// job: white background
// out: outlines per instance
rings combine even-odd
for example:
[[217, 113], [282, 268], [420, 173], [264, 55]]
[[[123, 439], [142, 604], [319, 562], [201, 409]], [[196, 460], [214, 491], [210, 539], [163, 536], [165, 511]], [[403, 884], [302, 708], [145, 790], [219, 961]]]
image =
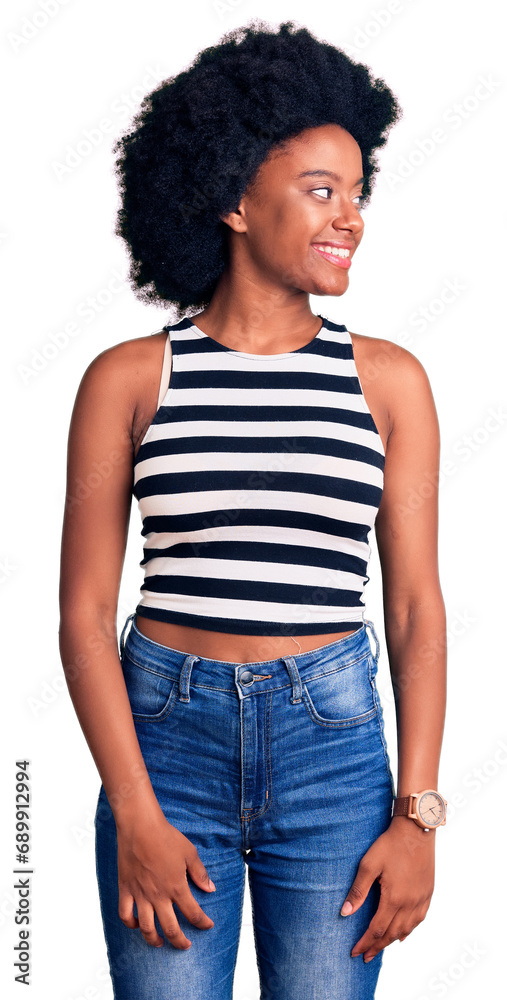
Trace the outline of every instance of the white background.
[[[441, 427], [440, 570], [448, 617], [448, 705], [439, 787], [449, 802], [448, 825], [438, 832], [436, 886], [428, 916], [407, 939], [385, 949], [377, 1000], [475, 999], [479, 995], [498, 995], [498, 975], [504, 978], [505, 886], [503, 871], [507, 745], [505, 662], [505, 445], [506, 441], [505, 340], [505, 61], [500, 0], [468, 6], [460, 0], [401, 0], [397, 3], [263, 0], [188, 0], [183, 4], [146, 0], [141, 4], [115, 0], [50, 0], [45, 25], [40, 2], [4, 2], [0, 41], [3, 71], [1, 261], [6, 282], [1, 398], [4, 405], [1, 563], [2, 609], [2, 863], [0, 873], [1, 987], [9, 999], [23, 992], [13, 981], [14, 761], [19, 756], [30, 758], [33, 799], [32, 1000], [111, 1000], [94, 865], [93, 816], [100, 781], [68, 696], [58, 654], [58, 576], [68, 425], [78, 384], [88, 363], [107, 346], [156, 331], [167, 318], [167, 311], [140, 304], [126, 284], [127, 254], [113, 232], [117, 198], [110, 147], [144, 93], [189, 65], [197, 52], [255, 16], [275, 25], [292, 18], [367, 65], [396, 92], [405, 113], [379, 157], [382, 170], [365, 217], [365, 234], [343, 299], [312, 299], [312, 307], [354, 331], [402, 343], [420, 359], [430, 377]], [[383, 627], [380, 569], [372, 536], [371, 580], [366, 590], [367, 616], [375, 622], [382, 646], [378, 679], [392, 764], [396, 768], [396, 729]], [[140, 515], [135, 505], [120, 597], [119, 627], [136, 604], [142, 577]], [[258, 984], [247, 892], [234, 1000], [257, 1000]], [[96, 145], [62, 176], [58, 165], [71, 158], [90, 129]], [[54, 339], [72, 321], [80, 328], [76, 337]]]

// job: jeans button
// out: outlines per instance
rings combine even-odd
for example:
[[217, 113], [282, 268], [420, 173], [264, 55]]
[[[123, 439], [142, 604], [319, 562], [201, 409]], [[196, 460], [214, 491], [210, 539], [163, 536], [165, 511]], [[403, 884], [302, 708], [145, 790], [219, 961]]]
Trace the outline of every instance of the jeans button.
[[253, 674], [250, 670], [246, 670], [241, 673], [239, 680], [245, 686], [252, 684], [254, 679]]

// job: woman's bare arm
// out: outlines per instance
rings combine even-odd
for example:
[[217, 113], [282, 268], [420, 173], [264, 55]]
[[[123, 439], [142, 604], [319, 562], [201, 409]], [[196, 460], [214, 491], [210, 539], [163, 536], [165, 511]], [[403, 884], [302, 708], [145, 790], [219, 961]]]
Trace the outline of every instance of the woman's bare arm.
[[[396, 709], [398, 750], [398, 772], [397, 795], [402, 796], [427, 788], [438, 788], [438, 771], [443, 735], [446, 701], [446, 613], [439, 580], [438, 563], [438, 494], [440, 443], [438, 420], [430, 384], [423, 366], [409, 351], [400, 352], [391, 377], [391, 427], [387, 448], [384, 491], [376, 522], [376, 534], [382, 570], [385, 631]], [[404, 817], [395, 818], [403, 823]]]
[[[161, 889], [158, 865], [166, 880], [168, 851], [177, 862], [170, 879], [175, 880], [179, 907], [197, 927], [214, 926], [191, 895], [185, 875], [185, 859], [192, 878], [203, 888], [208, 888], [208, 876], [194, 846], [166, 821], [155, 795], [138, 742], [119, 656], [116, 623], [117, 605], [130, 516], [134, 449], [132, 435], [135, 398], [148, 380], [141, 339], [120, 344], [103, 352], [90, 364], [83, 377], [76, 398], [69, 430], [67, 488], [61, 554], [60, 607], [60, 650], [67, 683], [76, 713], [101, 777], [117, 825], [119, 845], [120, 890], [120, 916], [129, 927], [139, 926], [133, 915], [134, 898], [137, 903], [141, 930], [150, 944], [162, 944], [155, 929], [152, 902]], [[165, 933], [177, 947], [186, 947], [190, 943], [179, 927], [169, 904], [156, 909]], [[151, 866], [154, 874], [141, 885], [138, 872]], [[155, 412], [158, 381], [153, 387], [154, 405]], [[163, 887], [170, 894], [173, 887], [165, 882]], [[137, 855], [142, 855], [143, 865], [137, 865]]]
[[129, 425], [130, 393], [125, 373], [128, 369], [128, 345], [119, 345], [98, 355], [84, 374], [77, 395], [69, 429], [66, 502], [62, 536], [60, 589], [60, 649], [70, 693], [83, 730], [101, 777], [115, 818], [139, 805], [155, 808], [157, 804], [138, 744], [117, 650], [116, 614], [119, 588], [124, 559], [131, 505], [133, 446]]
[[[446, 624], [445, 609], [439, 581], [437, 543], [438, 511], [439, 429], [432, 391], [422, 364], [409, 352], [401, 348], [392, 352], [392, 364], [378, 375], [384, 380], [383, 395], [388, 400], [390, 424], [386, 453], [384, 490], [375, 525], [382, 571], [386, 639], [396, 707], [398, 753], [397, 796], [438, 787], [438, 770], [443, 734], [446, 697]], [[407, 816], [396, 816], [363, 857], [347, 897], [353, 914], [364, 901], [375, 878], [382, 884], [380, 904], [368, 927], [351, 951], [352, 957], [362, 954], [367, 962], [395, 939], [403, 940], [425, 918], [434, 888], [436, 828], [426, 832]]]

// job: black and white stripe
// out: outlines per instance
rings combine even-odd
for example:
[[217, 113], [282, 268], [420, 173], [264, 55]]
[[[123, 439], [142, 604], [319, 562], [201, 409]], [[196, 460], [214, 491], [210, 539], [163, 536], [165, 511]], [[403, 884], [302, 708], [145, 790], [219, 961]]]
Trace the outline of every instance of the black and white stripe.
[[370, 554], [368, 535], [375, 520], [382, 495], [385, 457], [381, 439], [363, 395], [354, 360], [351, 337], [346, 328], [323, 318], [322, 328], [311, 343], [293, 353], [263, 356], [229, 350], [202, 332], [188, 318], [169, 328], [173, 358], [170, 385], [138, 451], [134, 466], [134, 491], [142, 517], [144, 585], [136, 612], [149, 618], [229, 633], [258, 635], [321, 634], [357, 628], [363, 621], [363, 594]]

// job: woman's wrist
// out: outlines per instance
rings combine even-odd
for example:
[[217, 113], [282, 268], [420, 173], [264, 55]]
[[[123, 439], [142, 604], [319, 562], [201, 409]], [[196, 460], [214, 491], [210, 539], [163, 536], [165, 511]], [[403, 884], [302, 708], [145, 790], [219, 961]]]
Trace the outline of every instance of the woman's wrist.
[[117, 828], [122, 827], [130, 826], [137, 822], [140, 818], [144, 821], [152, 821], [164, 815], [152, 787], [134, 795], [126, 796], [117, 800], [114, 806], [111, 806]]
[[392, 816], [390, 827], [397, 829], [404, 834], [412, 838], [417, 842], [422, 842], [426, 843], [435, 842], [436, 832], [435, 828], [422, 829], [413, 819], [407, 816], [399, 815], [397, 816]]

